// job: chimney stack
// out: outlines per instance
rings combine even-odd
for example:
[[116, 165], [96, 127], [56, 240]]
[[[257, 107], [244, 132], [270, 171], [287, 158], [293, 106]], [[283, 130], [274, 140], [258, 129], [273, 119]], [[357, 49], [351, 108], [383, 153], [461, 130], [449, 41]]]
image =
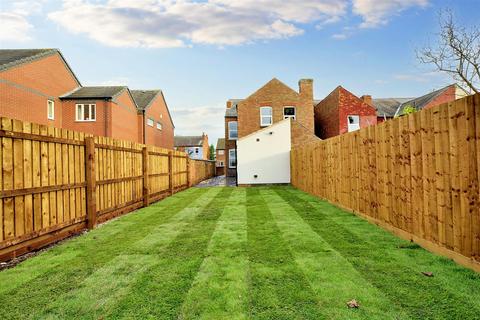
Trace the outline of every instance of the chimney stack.
[[313, 101], [313, 79], [302, 79], [300, 80], [299, 81], [299, 90], [300, 96], [301, 96]]
[[233, 107], [232, 106], [232, 101], [230, 100], [229, 99], [226, 103], [226, 107], [229, 108]]
[[371, 106], [373, 106], [372, 97], [371, 95], [363, 95], [360, 99], [365, 103]]

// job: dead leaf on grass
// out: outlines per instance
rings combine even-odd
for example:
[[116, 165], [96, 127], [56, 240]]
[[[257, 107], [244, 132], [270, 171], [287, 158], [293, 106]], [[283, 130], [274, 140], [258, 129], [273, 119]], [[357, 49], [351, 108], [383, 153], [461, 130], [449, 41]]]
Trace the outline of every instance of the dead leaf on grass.
[[431, 272], [421, 272], [422, 274], [428, 277], [433, 277], [433, 273]]
[[359, 308], [360, 306], [358, 302], [357, 303], [356, 299], [354, 299], [352, 300], [348, 302], [347, 301], [347, 306], [350, 308]]

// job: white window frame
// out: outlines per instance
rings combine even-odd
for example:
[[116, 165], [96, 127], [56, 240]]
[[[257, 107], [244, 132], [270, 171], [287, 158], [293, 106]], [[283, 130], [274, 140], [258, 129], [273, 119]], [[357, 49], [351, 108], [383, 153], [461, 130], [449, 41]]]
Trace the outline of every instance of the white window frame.
[[217, 165], [215, 166], [220, 167], [224, 167], [224, 161], [217, 161]]
[[[273, 124], [273, 111], [272, 107], [268, 106], [262, 106], [264, 107], [260, 107], [260, 126], [263, 127], [267, 127]], [[264, 110], [270, 110], [270, 115], [263, 115], [262, 112]], [[269, 119], [269, 123], [268, 121], [265, 121], [265, 119]]]
[[224, 150], [218, 150], [218, 155], [224, 155]]
[[[236, 121], [229, 121], [228, 124], [228, 136], [229, 140], [237, 140], [238, 138], [238, 122]], [[231, 124], [232, 124], [235, 123], [236, 125], [236, 129], [234, 130], [231, 129]], [[232, 132], [235, 132], [236, 134], [236, 136], [234, 137], [232, 136]]]
[[151, 127], [154, 127], [154, 123], [155, 123], [154, 119], [150, 118], [147, 118], [147, 125]]
[[[50, 99], [48, 99], [47, 102], [47, 118], [50, 120], [54, 120], [55, 116], [54, 117], [55, 111], [55, 105], [54, 100]], [[51, 106], [51, 111], [50, 109]]]
[[[228, 167], [232, 169], [237, 167], [237, 164], [236, 149], [229, 149], [229, 159], [228, 164], [230, 166]], [[232, 158], [235, 159], [235, 165], [232, 165], [231, 162]], [[233, 153], [233, 158], [232, 156]]]
[[157, 122], [156, 127], [158, 130], [162, 130], [163, 128], [161, 123], [159, 122]]
[[[75, 106], [76, 117], [76, 121], [79, 122], [95, 122], [96, 120], [96, 104], [89, 103], [79, 104], [77, 103]], [[85, 109], [85, 107], [89, 107], [88, 108], [89, 119], [84, 119]], [[81, 112], [79, 112], [79, 107], [81, 108]], [[92, 112], [94, 116], [93, 118], [92, 116]], [[94, 110], [94, 112], [91, 111]]]
[[[347, 115], [347, 132], [351, 132], [356, 131], [360, 129], [360, 115]], [[354, 123], [350, 124], [350, 117], [351, 117], [358, 120], [358, 123]], [[354, 126], [355, 126], [355, 125], [359, 127], [355, 127]], [[351, 128], [354, 127], [354, 128], [353, 129]]]
[[[284, 106], [283, 111], [283, 119], [293, 118], [291, 119], [296, 120], [296, 107], [294, 106]], [[287, 109], [288, 108], [293, 108], [294, 112], [294, 114], [292, 115], [285, 115], [285, 109]]]

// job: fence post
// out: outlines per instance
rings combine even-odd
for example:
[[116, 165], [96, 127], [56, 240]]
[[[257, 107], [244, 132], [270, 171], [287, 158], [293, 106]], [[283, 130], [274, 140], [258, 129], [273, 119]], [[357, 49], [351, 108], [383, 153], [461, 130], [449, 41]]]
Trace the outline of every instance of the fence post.
[[93, 137], [85, 137], [85, 144], [86, 174], [86, 194], [87, 222], [87, 228], [91, 229], [95, 228], [97, 222], [96, 207], [96, 187], [95, 164], [95, 143]]
[[149, 197], [150, 193], [149, 182], [149, 178], [148, 174], [149, 170], [148, 151], [147, 147], [146, 146], [142, 148], [142, 152], [143, 172], [142, 170], [143, 178], [143, 204], [146, 208], [149, 204]]
[[171, 151], [169, 151], [168, 156], [168, 163], [169, 181], [169, 189], [170, 195], [173, 195], [173, 152]]
[[189, 184], [191, 183], [190, 178], [190, 159], [188, 155], [186, 155], [186, 163], [187, 179], [187, 187], [188, 189], [191, 185]]

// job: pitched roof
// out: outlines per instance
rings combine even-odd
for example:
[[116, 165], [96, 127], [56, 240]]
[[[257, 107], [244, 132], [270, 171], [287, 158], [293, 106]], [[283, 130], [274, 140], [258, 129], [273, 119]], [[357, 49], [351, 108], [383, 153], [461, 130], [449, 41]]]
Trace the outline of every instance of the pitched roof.
[[394, 116], [399, 106], [403, 103], [408, 101], [412, 99], [413, 98], [379, 98], [377, 99], [372, 99], [372, 102], [377, 111], [377, 116], [395, 117]]
[[78, 84], [80, 85], [80, 82], [70, 67], [60, 51], [60, 50], [53, 48], [47, 48], [43, 49], [0, 49], [0, 72], [16, 66], [26, 63], [31, 62], [44, 57], [56, 54], [58, 53], [63, 61], [65, 65], [72, 75]]
[[226, 108], [225, 115], [225, 117], [238, 117], [237, 108], [238, 103], [239, 103], [245, 99], [230, 99], [227, 101], [231, 103], [231, 107], [230, 108]]
[[132, 95], [138, 107], [138, 109], [143, 110], [147, 109], [151, 104], [154, 100], [157, 95], [162, 91], [160, 90], [131, 90]]
[[92, 86], [90, 87], [81, 87], [67, 94], [60, 97], [62, 99], [98, 99], [113, 98], [128, 88], [125, 86]]
[[429, 103], [434, 99], [440, 95], [453, 86], [457, 86], [456, 84], [452, 84], [440, 89], [419, 97], [402, 103], [398, 108], [395, 114], [395, 116], [403, 115], [403, 114], [405, 107], [410, 106], [414, 107], [417, 111], [422, 109]]
[[216, 150], [224, 150], [225, 148], [225, 138], [219, 138], [217, 141]]
[[177, 147], [185, 147], [198, 146], [202, 146], [203, 141], [203, 137], [201, 136], [175, 136], [174, 139], [174, 146]]

